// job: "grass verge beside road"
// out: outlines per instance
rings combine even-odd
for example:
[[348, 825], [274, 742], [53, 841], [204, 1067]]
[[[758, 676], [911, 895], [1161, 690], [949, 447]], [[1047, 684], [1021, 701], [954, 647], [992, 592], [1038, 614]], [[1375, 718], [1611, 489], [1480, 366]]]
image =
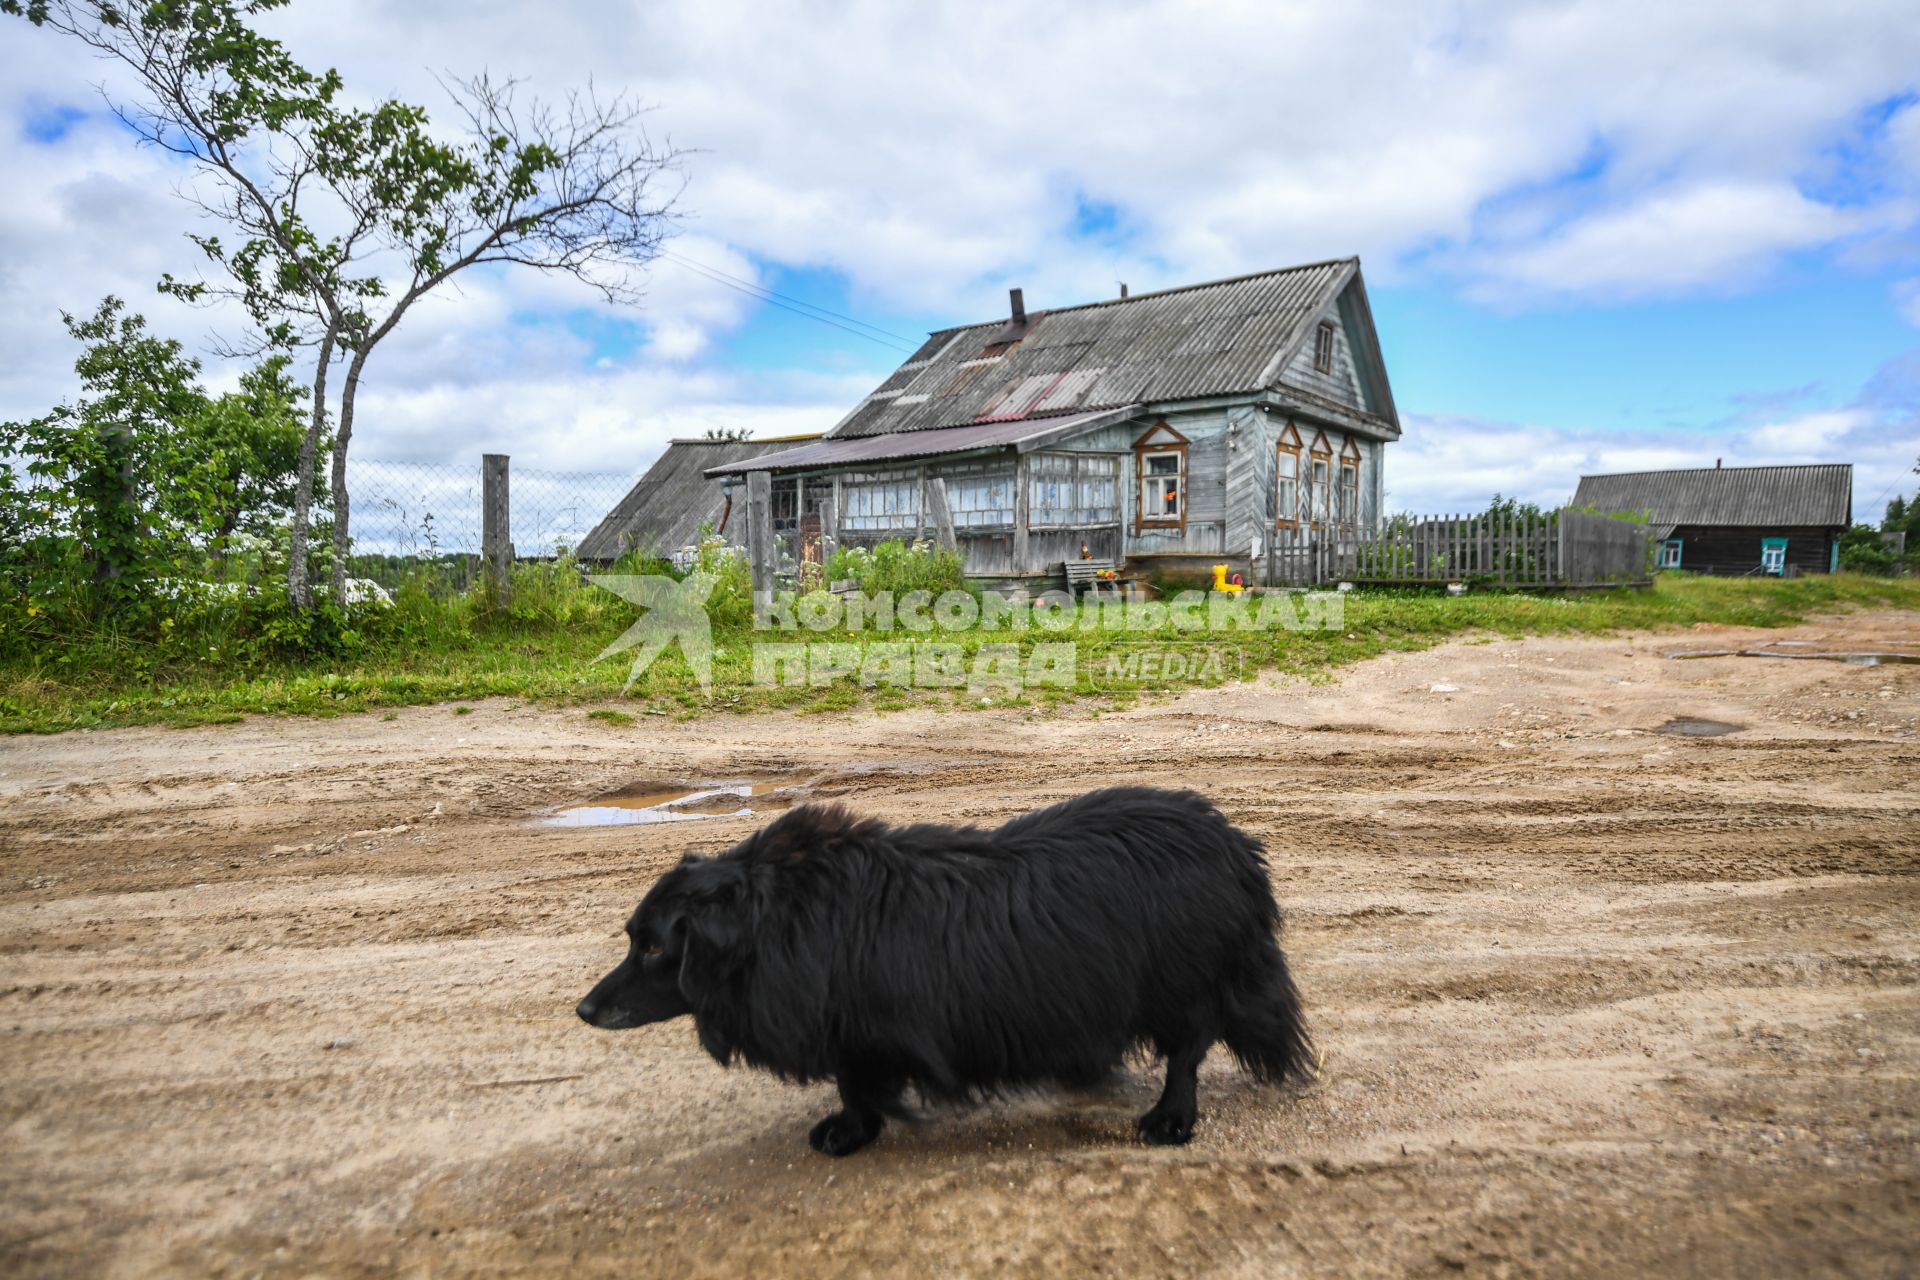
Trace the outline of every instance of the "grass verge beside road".
[[[1025, 654], [1036, 643], [1069, 639], [1079, 644], [1085, 669], [1116, 645], [1175, 638], [1174, 633], [998, 630], [922, 635], [835, 632], [790, 634], [756, 632], [737, 614], [715, 620], [712, 694], [702, 693], [677, 648], [668, 651], [626, 690], [630, 654], [594, 659], [639, 613], [610, 595], [582, 586], [580, 599], [513, 618], [470, 612], [422, 615], [342, 657], [233, 664], [214, 656], [154, 658], [123, 641], [61, 647], [57, 652], [17, 654], [0, 662], [0, 733], [40, 733], [135, 724], [190, 725], [229, 722], [251, 715], [319, 716], [488, 697], [566, 704], [619, 702], [625, 711], [599, 717], [616, 728], [630, 716], [786, 709], [824, 711], [867, 705], [880, 712], [914, 706], [1029, 705], [1039, 709], [1091, 698], [1094, 706], [1124, 705], [1150, 689], [1092, 681], [1083, 669], [1075, 688], [1042, 688], [984, 699], [968, 689], [865, 687], [849, 676], [821, 685], [766, 687], [753, 683], [752, 646], [761, 641], [931, 640], [960, 644], [970, 656], [986, 645], [1015, 645]], [[1312, 677], [1382, 653], [1418, 650], [1455, 637], [1675, 630], [1701, 623], [1774, 628], [1853, 608], [1920, 609], [1920, 582], [1844, 575], [1776, 581], [1662, 575], [1653, 588], [1559, 595], [1479, 592], [1456, 598], [1423, 592], [1357, 591], [1346, 597], [1339, 629], [1211, 633], [1202, 640], [1238, 651], [1237, 669], [1247, 677], [1262, 669]]]

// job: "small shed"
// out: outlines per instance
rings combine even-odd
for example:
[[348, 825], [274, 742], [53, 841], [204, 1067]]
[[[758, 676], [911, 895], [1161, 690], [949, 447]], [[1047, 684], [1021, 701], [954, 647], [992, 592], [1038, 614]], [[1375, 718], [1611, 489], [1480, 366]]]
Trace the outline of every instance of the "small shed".
[[1610, 514], [1635, 513], [1647, 516], [1659, 567], [1720, 576], [1793, 575], [1837, 570], [1840, 536], [1851, 523], [1852, 466], [1848, 463], [1776, 466], [1720, 467], [1582, 476], [1571, 505]]
[[606, 564], [639, 547], [668, 559], [697, 544], [703, 524], [732, 543], [745, 543], [744, 524], [721, 480], [706, 477], [706, 469], [747, 461], [771, 453], [794, 449], [820, 437], [816, 434], [751, 440], [676, 438], [614, 508], [581, 541], [575, 555], [583, 562]]

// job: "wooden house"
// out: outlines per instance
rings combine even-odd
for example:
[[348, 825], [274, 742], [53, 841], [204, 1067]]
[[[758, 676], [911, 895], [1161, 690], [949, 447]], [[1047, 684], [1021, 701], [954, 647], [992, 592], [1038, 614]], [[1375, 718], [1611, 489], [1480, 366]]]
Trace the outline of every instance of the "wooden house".
[[583, 539], [574, 553], [584, 563], [606, 564], [637, 548], [666, 559], [685, 558], [683, 553], [697, 545], [703, 527], [737, 545], [745, 544], [745, 521], [735, 519], [735, 498], [721, 481], [705, 475], [709, 468], [791, 449], [819, 438], [816, 434], [757, 440], [707, 439], [675, 439], [613, 509]]
[[1837, 571], [1840, 536], [1851, 523], [1852, 468], [1847, 463], [1785, 466], [1724, 467], [1582, 476], [1571, 505], [1576, 508], [1646, 515], [1655, 545], [1656, 567], [1723, 576], [1769, 575], [1782, 576]]
[[1270, 567], [1269, 552], [1370, 527], [1380, 511], [1385, 446], [1401, 434], [1357, 259], [1346, 258], [1075, 306], [1029, 312], [1016, 288], [1006, 318], [938, 331], [817, 443], [709, 467], [708, 475], [750, 482], [776, 524], [793, 512], [785, 562], [813, 559], [825, 547], [921, 537], [952, 539], [973, 578], [995, 582], [1059, 582], [1066, 560], [1088, 558], [1199, 578], [1221, 560], [1258, 582]]

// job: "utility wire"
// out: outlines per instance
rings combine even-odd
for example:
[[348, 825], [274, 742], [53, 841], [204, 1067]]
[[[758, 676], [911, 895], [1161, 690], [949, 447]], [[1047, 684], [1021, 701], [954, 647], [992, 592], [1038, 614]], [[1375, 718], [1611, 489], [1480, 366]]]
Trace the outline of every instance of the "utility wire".
[[913, 340], [855, 319], [739, 279], [717, 269], [708, 267], [667, 250], [661, 250], [660, 254], [716, 283], [791, 313], [840, 329], [853, 335], [910, 354], [921, 345]]
[[779, 299], [835, 319], [846, 322], [879, 335], [918, 346], [922, 340], [890, 331], [848, 315], [781, 293], [755, 281], [741, 278], [711, 265], [694, 261], [663, 247], [661, 254], [712, 276], [719, 276], [764, 296]]

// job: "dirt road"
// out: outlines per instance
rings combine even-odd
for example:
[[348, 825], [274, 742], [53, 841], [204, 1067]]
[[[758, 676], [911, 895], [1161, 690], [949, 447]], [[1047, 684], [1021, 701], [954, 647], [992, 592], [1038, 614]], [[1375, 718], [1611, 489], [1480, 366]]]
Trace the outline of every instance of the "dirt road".
[[[10, 1275], [306, 1275], [1505, 1274], [1907, 1275], [1920, 1265], [1920, 667], [1663, 656], [1755, 637], [1708, 629], [1678, 637], [1468, 643], [1369, 663], [1324, 686], [1261, 682], [1125, 712], [1030, 718], [1021, 710], [596, 723], [580, 711], [497, 705], [181, 731], [130, 730], [0, 742], [0, 1272]], [[1115, 780], [1201, 787], [1269, 845], [1295, 967], [1327, 1060], [1319, 1084], [1285, 1093], [1253, 1087], [1217, 1053], [1202, 1070], [1202, 1127], [1185, 1150], [1135, 1146], [1131, 1120], [1158, 1092], [1145, 1070], [1096, 1095], [1030, 1097], [891, 1128], [868, 1153], [829, 1162], [803, 1143], [832, 1094], [712, 1064], [684, 1022], [620, 1035], [589, 1030], [570, 1007], [619, 952], [619, 922], [648, 883], [686, 849], [724, 849], [764, 816], [592, 829], [536, 825], [551, 807], [613, 791], [732, 779], [800, 781], [795, 795], [836, 796], [878, 816], [990, 822]], [[1864, 614], [1764, 639], [1920, 653], [1920, 617]], [[1712, 739], [1649, 732], [1683, 715], [1743, 726]]]

